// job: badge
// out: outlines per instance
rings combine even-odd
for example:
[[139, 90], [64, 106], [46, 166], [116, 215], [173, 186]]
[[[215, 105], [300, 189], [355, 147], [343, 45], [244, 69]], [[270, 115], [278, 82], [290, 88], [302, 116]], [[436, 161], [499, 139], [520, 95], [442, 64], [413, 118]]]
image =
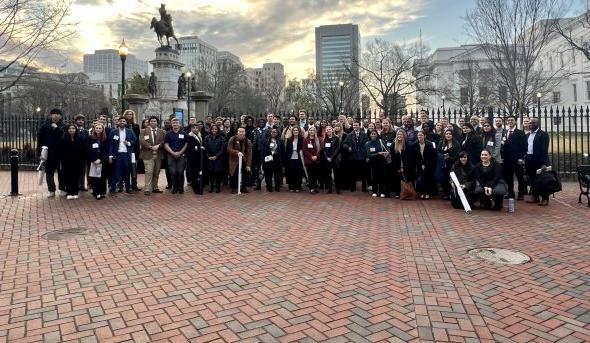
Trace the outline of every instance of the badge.
[[487, 144], [487, 146], [494, 146], [494, 142], [490, 141], [488, 141]]
[[311, 149], [312, 147], [313, 149], [313, 145], [312, 144], [308, 144], [308, 146], [307, 147]]
[[178, 137], [180, 139], [184, 139], [184, 134], [179, 134]]
[[328, 148], [332, 147], [331, 146], [331, 143], [325, 143], [325, 147]]
[[271, 155], [267, 155], [269, 156], [265, 156], [265, 162], [268, 162], [273, 161], [273, 156]]
[[112, 138], [115, 140], [119, 140], [119, 136], [116, 135]]
[[92, 148], [99, 148], [99, 144], [97, 143], [93, 143], [92, 146]]
[[149, 135], [145, 135], [144, 138], [144, 140], [148, 140], [149, 139]]
[[391, 147], [392, 143], [390, 142], [389, 141], [386, 145], [387, 147]]
[[372, 147], [370, 148], [370, 152], [375, 152], [376, 149]]

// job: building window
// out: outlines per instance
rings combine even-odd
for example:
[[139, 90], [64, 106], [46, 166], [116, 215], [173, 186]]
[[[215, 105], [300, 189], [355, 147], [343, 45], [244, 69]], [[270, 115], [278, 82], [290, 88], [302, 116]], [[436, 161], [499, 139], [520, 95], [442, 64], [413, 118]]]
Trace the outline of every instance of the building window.
[[560, 97], [560, 92], [554, 92], [552, 93], [553, 97], [553, 103], [559, 103], [561, 102]]
[[553, 71], [553, 58], [551, 55], [549, 58], [549, 67], [550, 71]]
[[467, 87], [461, 87], [460, 90], [460, 99], [461, 105], [466, 105], [468, 102], [468, 91]]
[[560, 67], [563, 68], [564, 68], [564, 61], [563, 52], [560, 52]]
[[585, 81], [586, 89], [586, 99], [589, 100], [590, 100], [590, 81]]
[[572, 61], [575, 65], [576, 61], [576, 53], [575, 48], [572, 48]]
[[574, 102], [575, 102], [579, 101], [576, 99], [578, 98], [577, 95], [577, 84], [574, 84], [572, 85], [573, 89], [573, 98]]

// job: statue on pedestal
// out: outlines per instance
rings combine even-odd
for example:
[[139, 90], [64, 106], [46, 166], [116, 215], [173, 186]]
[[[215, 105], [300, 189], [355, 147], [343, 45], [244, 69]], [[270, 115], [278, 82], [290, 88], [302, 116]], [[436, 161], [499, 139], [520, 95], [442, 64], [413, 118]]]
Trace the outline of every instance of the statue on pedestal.
[[179, 77], [178, 80], [178, 91], [177, 98], [180, 99], [184, 98], [184, 97], [186, 94], [186, 82], [185, 77], [183, 72]]
[[155, 98], [157, 94], [157, 78], [154, 73], [155, 72], [151, 72], [148, 83], [148, 93], [151, 98]]
[[174, 30], [172, 24], [172, 15], [168, 14], [165, 8], [165, 4], [161, 4], [159, 11], [160, 15], [160, 20], [158, 21], [154, 16], [152, 19], [150, 29], [154, 29], [157, 35], [158, 40], [161, 45], [161, 48], [165, 46], [162, 39], [165, 35], [167, 41], [166, 47], [171, 47], [169, 39], [171, 37], [175, 39], [177, 46], [179, 43], [177, 39], [174, 34]]

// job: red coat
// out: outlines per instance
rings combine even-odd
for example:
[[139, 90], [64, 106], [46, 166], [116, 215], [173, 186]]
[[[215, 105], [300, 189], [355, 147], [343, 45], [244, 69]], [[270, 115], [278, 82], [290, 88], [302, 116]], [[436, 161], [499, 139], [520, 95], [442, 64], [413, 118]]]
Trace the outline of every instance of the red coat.
[[[307, 136], [303, 141], [303, 148], [304, 162], [306, 165], [309, 164], [316, 164], [320, 162], [320, 152], [321, 148], [318, 144], [317, 145], [315, 140], [310, 140], [308, 140]], [[314, 161], [312, 161], [312, 156], [316, 156], [318, 158]]]

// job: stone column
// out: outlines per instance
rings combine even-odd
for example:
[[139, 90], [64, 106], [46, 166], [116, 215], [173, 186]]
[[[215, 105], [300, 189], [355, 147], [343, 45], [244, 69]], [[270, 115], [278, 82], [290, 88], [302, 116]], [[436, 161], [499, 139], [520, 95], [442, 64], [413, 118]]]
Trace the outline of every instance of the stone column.
[[208, 102], [213, 96], [203, 91], [197, 91], [195, 92], [191, 92], [190, 96], [191, 100], [191, 106], [192, 108], [194, 103], [194, 111], [191, 107], [191, 115], [195, 117], [199, 120], [204, 121], [208, 113]]
[[156, 54], [156, 59], [149, 61], [153, 66], [154, 73], [157, 78], [157, 99], [170, 101], [177, 100], [178, 90], [178, 78], [182, 73], [181, 68], [185, 65], [179, 61], [179, 51], [169, 47], [162, 47], [155, 50]]

